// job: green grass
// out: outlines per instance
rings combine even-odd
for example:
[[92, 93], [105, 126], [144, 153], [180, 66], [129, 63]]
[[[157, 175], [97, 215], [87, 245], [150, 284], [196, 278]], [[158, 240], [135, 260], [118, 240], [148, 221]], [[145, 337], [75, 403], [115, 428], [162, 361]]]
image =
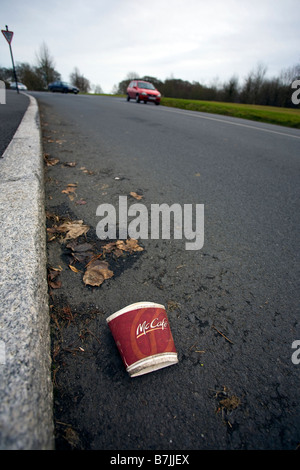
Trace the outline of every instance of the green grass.
[[171, 98], [161, 98], [161, 105], [165, 106], [178, 108], [187, 110], [204, 112], [223, 115], [273, 124], [300, 129], [300, 109], [295, 109], [267, 106], [251, 105], [232, 103], [205, 101], [191, 100]]

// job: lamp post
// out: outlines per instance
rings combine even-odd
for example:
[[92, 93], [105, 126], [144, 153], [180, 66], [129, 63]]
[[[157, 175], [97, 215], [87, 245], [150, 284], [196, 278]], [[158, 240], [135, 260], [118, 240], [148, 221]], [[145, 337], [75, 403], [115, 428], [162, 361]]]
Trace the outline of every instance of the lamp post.
[[14, 77], [15, 77], [16, 87], [17, 93], [19, 93], [18, 85], [17, 76], [14, 63], [12, 51], [11, 44], [12, 38], [14, 33], [13, 32], [8, 30], [8, 26], [6, 24], [6, 30], [1, 30], [9, 45], [11, 57], [13, 69]]

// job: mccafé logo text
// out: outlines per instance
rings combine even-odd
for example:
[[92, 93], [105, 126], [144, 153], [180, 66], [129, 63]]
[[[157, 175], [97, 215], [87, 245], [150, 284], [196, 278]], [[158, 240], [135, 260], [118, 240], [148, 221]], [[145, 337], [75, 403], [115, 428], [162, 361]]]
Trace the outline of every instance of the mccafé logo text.
[[151, 322], [143, 321], [145, 322], [141, 323], [137, 326], [136, 335], [137, 338], [141, 336], [141, 335], [145, 335], [150, 332], [157, 329], [161, 329], [163, 330], [167, 328], [168, 327], [168, 323], [166, 318], [164, 318], [160, 321], [159, 322], [158, 318], [154, 318]]

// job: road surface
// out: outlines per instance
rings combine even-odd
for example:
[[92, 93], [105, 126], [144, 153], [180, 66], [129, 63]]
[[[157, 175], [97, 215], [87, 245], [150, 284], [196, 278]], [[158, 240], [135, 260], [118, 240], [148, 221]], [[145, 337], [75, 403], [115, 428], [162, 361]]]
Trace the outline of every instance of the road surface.
[[6, 104], [1, 103], [0, 108], [0, 120], [1, 124], [0, 145], [0, 158], [4, 152], [11, 140], [19, 125], [28, 106], [29, 102], [29, 98], [25, 95], [12, 90], [5, 90], [6, 98]]
[[[62, 222], [64, 217], [81, 221], [90, 227], [86, 240], [99, 250], [100, 242], [95, 231], [100, 218], [96, 213], [99, 205], [110, 204], [118, 210], [120, 196], [127, 196], [128, 207], [139, 201], [150, 213], [153, 204], [204, 205], [204, 245], [198, 250], [186, 250], [186, 239], [150, 239], [138, 240], [144, 250], [116, 259], [108, 258], [114, 275], [99, 287], [88, 287], [83, 281], [83, 265], [74, 264], [79, 272], [69, 269], [73, 261], [71, 248], [55, 238], [48, 242], [49, 266], [61, 270], [50, 292], [53, 344], [57, 448], [131, 450], [272, 449], [296, 449], [300, 442], [299, 364], [295, 341], [300, 340], [299, 309], [299, 202], [300, 132], [296, 130], [231, 118], [136, 103], [117, 98], [33, 93], [39, 102], [42, 122], [44, 150], [48, 164], [45, 168], [48, 229]], [[107, 316], [127, 305], [142, 300], [157, 302], [166, 306], [179, 360], [178, 364], [135, 379], [128, 377], [106, 322]], [[138, 200], [129, 195], [132, 191], [143, 197]]]

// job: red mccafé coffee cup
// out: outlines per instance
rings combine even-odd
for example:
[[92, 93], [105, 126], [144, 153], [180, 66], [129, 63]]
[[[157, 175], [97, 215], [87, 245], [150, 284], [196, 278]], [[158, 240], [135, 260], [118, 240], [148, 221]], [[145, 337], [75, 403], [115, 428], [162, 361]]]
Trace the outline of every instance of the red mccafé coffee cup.
[[119, 351], [127, 371], [131, 377], [135, 377], [178, 363], [178, 358], [166, 312], [163, 305], [150, 302], [139, 302], [130, 305], [114, 313], [106, 319]]

